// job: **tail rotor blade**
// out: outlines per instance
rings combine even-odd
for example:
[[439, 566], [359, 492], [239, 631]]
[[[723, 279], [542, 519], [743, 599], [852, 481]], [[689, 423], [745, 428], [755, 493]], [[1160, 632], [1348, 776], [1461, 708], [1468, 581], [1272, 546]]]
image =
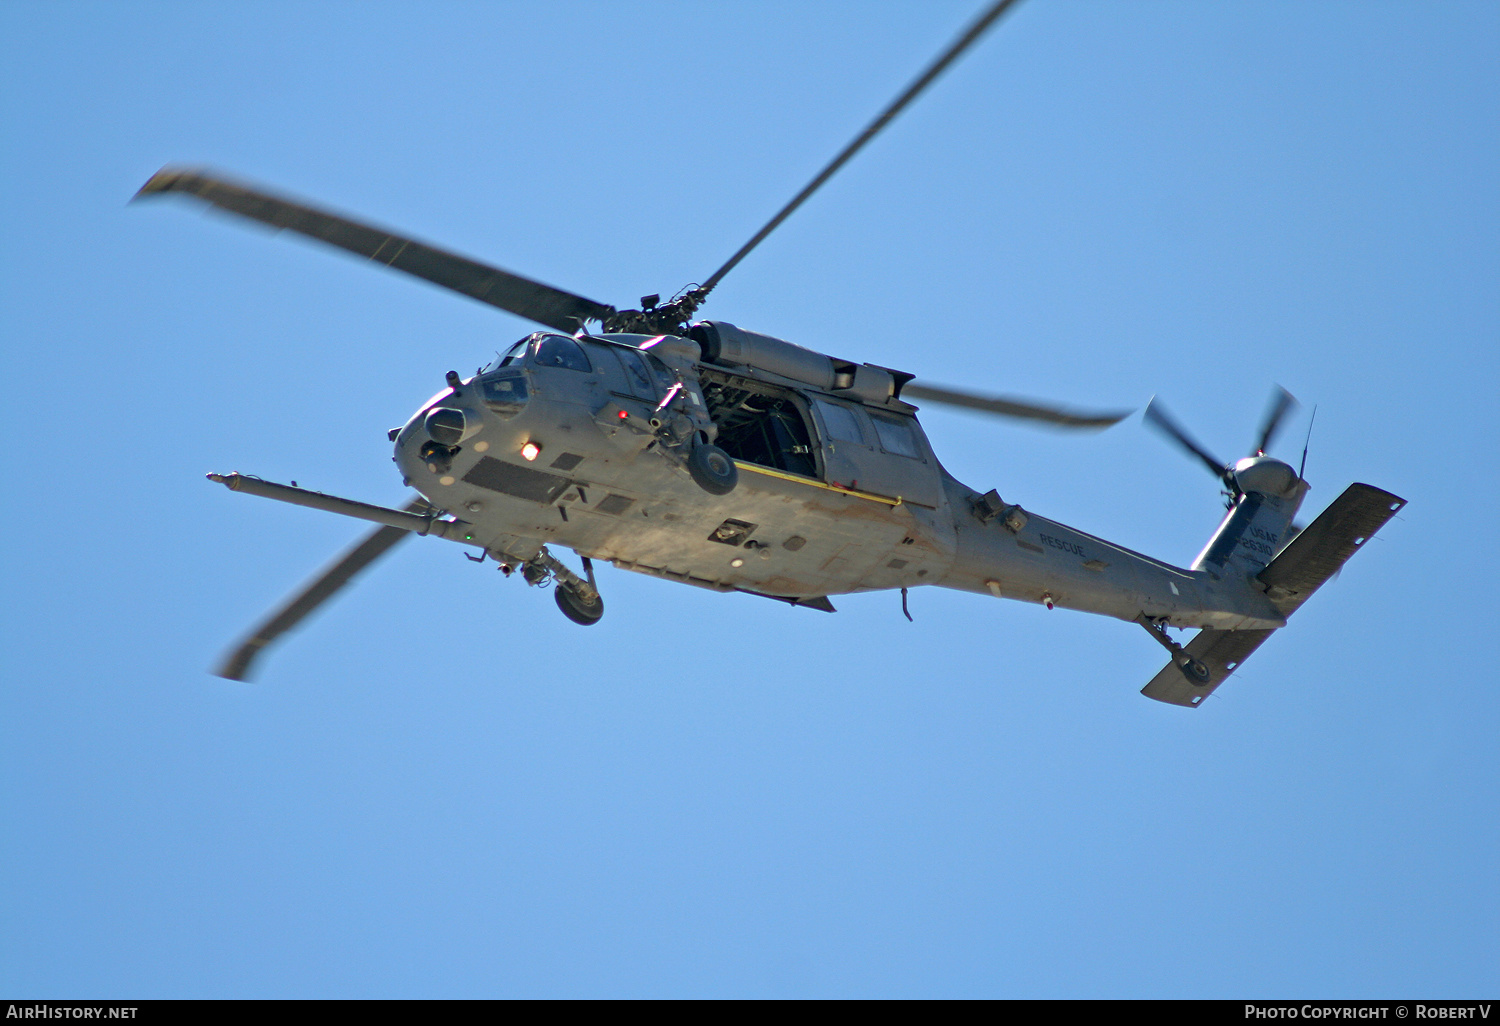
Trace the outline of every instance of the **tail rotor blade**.
[[1006, 417], [1037, 421], [1059, 427], [1088, 430], [1102, 430], [1129, 416], [1129, 412], [1088, 412], [1071, 410], [1061, 407], [1002, 397], [988, 396], [942, 387], [909, 383], [901, 388], [902, 398], [928, 401]]
[[[411, 534], [407, 530], [382, 525], [364, 538], [314, 578], [257, 626], [226, 654], [214, 673], [229, 680], [247, 681], [254, 664], [265, 648], [296, 626], [329, 600], [359, 573]], [[420, 513], [429, 508], [425, 500], [417, 499], [405, 506], [407, 512]]]
[[1268, 450], [1272, 440], [1282, 424], [1286, 414], [1299, 405], [1295, 397], [1284, 388], [1277, 386], [1263, 421], [1258, 443], [1250, 455], [1264, 455]]
[[195, 196], [215, 207], [281, 229], [294, 231], [555, 329], [572, 333], [589, 321], [598, 321], [615, 312], [611, 307], [438, 248], [203, 171], [166, 167], [157, 173], [136, 193], [136, 200], [174, 192]]
[[1229, 476], [1227, 465], [1210, 454], [1188, 435], [1186, 431], [1171, 418], [1157, 399], [1153, 397], [1145, 410], [1144, 419], [1203, 462], [1213, 475], [1233, 488], [1233, 483]]

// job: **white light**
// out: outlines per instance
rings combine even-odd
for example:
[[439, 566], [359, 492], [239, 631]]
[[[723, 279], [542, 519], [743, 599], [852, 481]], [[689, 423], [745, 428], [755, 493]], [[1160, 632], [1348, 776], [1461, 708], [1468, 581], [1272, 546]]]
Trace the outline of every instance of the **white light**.
[[536, 443], [528, 441], [521, 448], [521, 455], [528, 461], [532, 461], [536, 460], [542, 448]]
[[734, 568], [738, 568], [743, 566], [744, 562], [743, 558], [736, 558], [730, 561], [730, 566]]

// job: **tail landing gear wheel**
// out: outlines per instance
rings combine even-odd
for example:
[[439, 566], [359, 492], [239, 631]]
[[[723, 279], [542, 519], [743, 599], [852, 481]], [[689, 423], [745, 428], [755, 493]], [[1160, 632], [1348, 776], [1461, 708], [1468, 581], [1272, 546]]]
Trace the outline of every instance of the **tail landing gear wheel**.
[[602, 617], [604, 609], [602, 598], [596, 595], [592, 602], [586, 602], [571, 588], [559, 584], [554, 590], [555, 600], [559, 608], [567, 618], [578, 624], [586, 626], [596, 624]]
[[738, 477], [737, 468], [728, 453], [716, 446], [708, 444], [699, 444], [692, 449], [687, 461], [688, 468], [694, 481], [707, 492], [717, 495], [729, 494], [736, 486]]
[[1198, 660], [1189, 658], [1177, 664], [1189, 683], [1197, 687], [1203, 687], [1210, 683], [1212, 674], [1207, 665]]

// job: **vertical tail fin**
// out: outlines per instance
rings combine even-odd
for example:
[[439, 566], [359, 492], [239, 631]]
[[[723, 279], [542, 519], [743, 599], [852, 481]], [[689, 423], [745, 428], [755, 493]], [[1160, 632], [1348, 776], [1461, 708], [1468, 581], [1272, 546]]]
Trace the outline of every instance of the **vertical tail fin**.
[[1222, 573], [1237, 570], [1248, 577], [1257, 574], [1269, 564], [1281, 547], [1308, 488], [1288, 465], [1268, 457], [1240, 461], [1235, 477], [1242, 483], [1234, 504], [1204, 549], [1192, 565], [1192, 569], [1212, 569]]

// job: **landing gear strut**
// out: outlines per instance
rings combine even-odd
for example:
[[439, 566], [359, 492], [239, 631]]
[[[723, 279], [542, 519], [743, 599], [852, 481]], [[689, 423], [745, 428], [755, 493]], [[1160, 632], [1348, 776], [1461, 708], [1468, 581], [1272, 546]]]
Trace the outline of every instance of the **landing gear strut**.
[[522, 567], [522, 574], [529, 584], [538, 584], [550, 577], [555, 581], [554, 598], [560, 610], [573, 622], [586, 626], [596, 624], [603, 616], [604, 606], [596, 585], [592, 561], [589, 557], [581, 557], [587, 578], [581, 578], [544, 549]]
[[1171, 653], [1172, 660], [1190, 684], [1196, 687], [1204, 687], [1211, 683], [1212, 673], [1207, 665], [1189, 655], [1181, 645], [1169, 637], [1159, 623], [1150, 619], [1143, 613], [1136, 618], [1136, 622], [1140, 623], [1151, 635]]

